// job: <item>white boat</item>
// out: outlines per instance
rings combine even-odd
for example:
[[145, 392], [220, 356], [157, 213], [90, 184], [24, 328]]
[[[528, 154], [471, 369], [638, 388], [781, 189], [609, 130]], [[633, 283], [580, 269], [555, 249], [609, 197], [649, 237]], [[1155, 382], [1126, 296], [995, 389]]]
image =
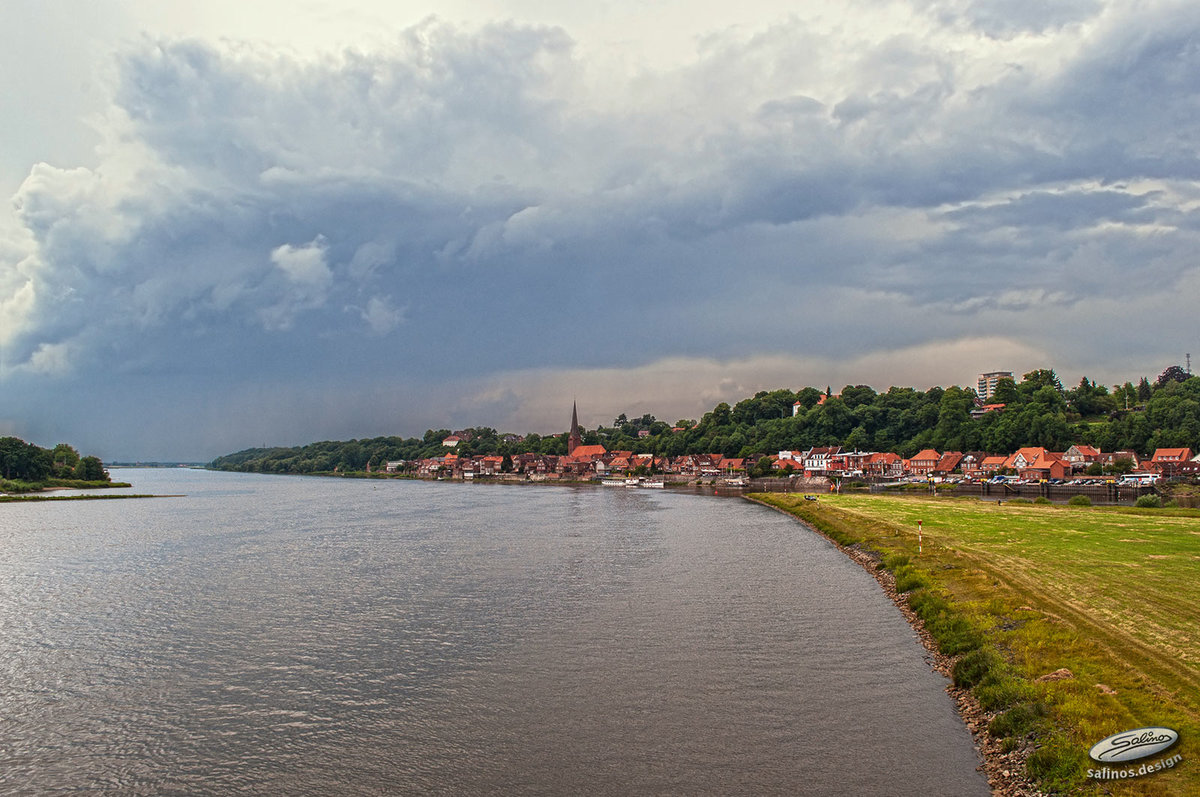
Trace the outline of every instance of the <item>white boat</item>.
[[625, 486], [625, 480], [621, 479], [606, 478], [601, 480], [601, 485], [610, 487], [615, 486]]
[[640, 482], [639, 486], [643, 488], [662, 489], [665, 487], [664, 483], [661, 479], [657, 480], [652, 479], [648, 480], [644, 480]]

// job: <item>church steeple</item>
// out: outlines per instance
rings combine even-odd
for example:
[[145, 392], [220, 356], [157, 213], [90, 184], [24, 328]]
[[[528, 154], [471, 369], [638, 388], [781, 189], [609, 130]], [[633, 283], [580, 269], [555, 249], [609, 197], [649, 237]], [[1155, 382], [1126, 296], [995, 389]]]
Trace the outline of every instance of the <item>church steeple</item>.
[[571, 422], [568, 440], [568, 456], [572, 455], [576, 448], [582, 444], [582, 436], [577, 417], [577, 407], [575, 401], [573, 404]]

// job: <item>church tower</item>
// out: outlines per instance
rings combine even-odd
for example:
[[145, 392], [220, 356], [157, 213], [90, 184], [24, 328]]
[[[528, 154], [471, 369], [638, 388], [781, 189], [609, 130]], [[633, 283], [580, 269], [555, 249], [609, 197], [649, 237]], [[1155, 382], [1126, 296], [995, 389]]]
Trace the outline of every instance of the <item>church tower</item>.
[[582, 437], [577, 418], [577, 408], [575, 402], [573, 402], [572, 415], [567, 447], [568, 456], [574, 453], [575, 449], [582, 444]]

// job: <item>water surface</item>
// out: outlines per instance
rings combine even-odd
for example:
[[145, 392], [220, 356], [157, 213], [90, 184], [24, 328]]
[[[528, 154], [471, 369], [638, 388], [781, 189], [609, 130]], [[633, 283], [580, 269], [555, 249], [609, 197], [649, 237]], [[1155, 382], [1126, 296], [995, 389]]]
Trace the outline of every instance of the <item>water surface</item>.
[[131, 794], [988, 794], [970, 739], [911, 630], [872, 579], [820, 538], [780, 514], [742, 501], [622, 488], [524, 487], [280, 477], [169, 470], [121, 470], [113, 473], [139, 493], [185, 493], [183, 498], [0, 505], [0, 786], [7, 792], [38, 794], [55, 790]]

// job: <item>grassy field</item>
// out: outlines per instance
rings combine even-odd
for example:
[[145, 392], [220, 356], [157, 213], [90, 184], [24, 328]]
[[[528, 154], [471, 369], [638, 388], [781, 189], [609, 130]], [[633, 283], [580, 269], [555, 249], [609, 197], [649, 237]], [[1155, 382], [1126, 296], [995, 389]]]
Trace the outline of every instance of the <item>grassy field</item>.
[[[805, 518], [841, 542], [855, 542], [880, 552], [913, 605], [933, 626], [944, 652], [964, 655], [957, 670], [989, 709], [1004, 711], [992, 731], [1012, 745], [1037, 748], [1029, 768], [1049, 790], [1082, 793], [1200, 795], [1200, 510], [1097, 508], [866, 495], [822, 496], [819, 504], [791, 495], [768, 494], [756, 497]], [[1098, 784], [1087, 779], [1089, 746], [1110, 734], [1155, 724], [1179, 730], [1181, 741], [1166, 753], [1136, 762], [1134, 766], [1179, 754], [1184, 760], [1169, 771], [1134, 779]], [[1074, 677], [1048, 682], [1035, 680], [1064, 667]], [[917, 521], [923, 526], [923, 553], [917, 554]]]

